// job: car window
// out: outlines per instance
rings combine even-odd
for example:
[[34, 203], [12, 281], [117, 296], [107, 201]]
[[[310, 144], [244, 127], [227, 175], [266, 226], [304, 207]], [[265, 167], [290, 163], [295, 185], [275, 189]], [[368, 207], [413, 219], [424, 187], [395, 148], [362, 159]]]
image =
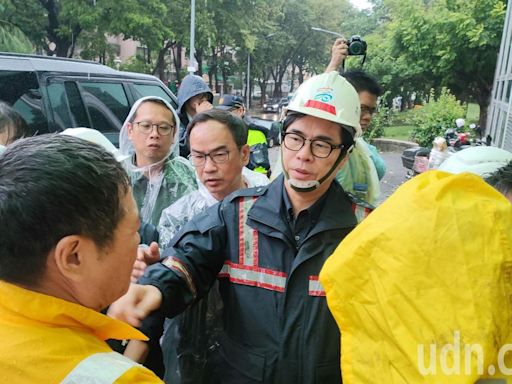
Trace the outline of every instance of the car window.
[[138, 98], [146, 96], [158, 96], [170, 102], [175, 109], [177, 107], [174, 101], [160, 86], [151, 84], [140, 84], [134, 83], [133, 86], [136, 92], [136, 97]]
[[48, 127], [45, 116], [43, 112], [43, 105], [39, 86], [36, 75], [32, 72], [10, 71], [0, 71], [0, 99], [13, 107], [23, 118], [26, 122], [30, 131], [29, 134], [44, 133], [48, 133]]
[[129, 112], [129, 103], [123, 85], [118, 83], [100, 82], [93, 82], [79, 81], [82, 88], [82, 97], [90, 117], [93, 128], [105, 133], [109, 132], [112, 133], [119, 131], [124, 120]]
[[58, 125], [61, 130], [71, 127], [91, 127], [91, 126], [76, 83], [71, 81], [62, 82], [58, 80], [51, 80], [47, 88], [50, 103], [54, 121]]

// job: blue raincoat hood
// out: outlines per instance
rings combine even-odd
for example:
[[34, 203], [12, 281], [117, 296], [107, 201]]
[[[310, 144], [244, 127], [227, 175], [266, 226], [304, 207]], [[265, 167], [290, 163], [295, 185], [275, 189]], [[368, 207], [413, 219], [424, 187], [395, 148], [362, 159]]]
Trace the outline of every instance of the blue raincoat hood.
[[187, 75], [183, 80], [178, 90], [178, 95], [177, 93], [178, 101], [178, 113], [182, 113], [186, 112], [182, 110], [183, 106], [188, 100], [197, 95], [203, 93], [208, 93], [209, 102], [213, 104], [213, 94], [208, 86], [205, 82], [200, 76], [194, 75]]

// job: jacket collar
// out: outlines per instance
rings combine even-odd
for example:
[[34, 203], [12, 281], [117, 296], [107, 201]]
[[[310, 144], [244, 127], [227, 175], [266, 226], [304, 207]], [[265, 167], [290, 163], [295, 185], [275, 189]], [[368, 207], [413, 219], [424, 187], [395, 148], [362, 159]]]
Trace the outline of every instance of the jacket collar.
[[[356, 217], [353, 213], [350, 201], [343, 191], [341, 187], [337, 182], [333, 181], [326, 193], [326, 201], [320, 216], [321, 220], [317, 223], [308, 236], [309, 237], [317, 233], [327, 230], [355, 227], [357, 223]], [[288, 227], [281, 215], [281, 210], [284, 206], [283, 198], [284, 176], [282, 174], [271, 183], [270, 183], [265, 193], [260, 197], [256, 201], [248, 214], [248, 218], [258, 222], [259, 223], [284, 233], [288, 232]]]
[[73, 329], [82, 329], [94, 334], [99, 340], [114, 339], [131, 339], [148, 340], [143, 334], [134, 328], [123, 322], [116, 320], [84, 306], [55, 297], [28, 290], [0, 280], [0, 318], [7, 318], [11, 316], [18, 321], [44, 324], [54, 327], [59, 327]]

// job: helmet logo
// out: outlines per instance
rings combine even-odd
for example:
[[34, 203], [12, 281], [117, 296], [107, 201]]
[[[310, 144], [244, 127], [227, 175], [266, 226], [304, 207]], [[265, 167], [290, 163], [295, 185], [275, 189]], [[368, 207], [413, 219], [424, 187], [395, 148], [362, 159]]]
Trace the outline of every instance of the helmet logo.
[[314, 100], [318, 100], [325, 103], [331, 102], [334, 98], [333, 91], [333, 89], [328, 87], [318, 88], [317, 92], [313, 98]]
[[335, 106], [329, 103], [334, 99], [333, 90], [334, 89], [326, 87], [324, 88], [319, 88], [314, 96], [312, 101], [311, 99], [306, 102], [304, 106], [307, 107], [317, 109], [326, 112], [330, 114], [336, 115], [336, 110]]

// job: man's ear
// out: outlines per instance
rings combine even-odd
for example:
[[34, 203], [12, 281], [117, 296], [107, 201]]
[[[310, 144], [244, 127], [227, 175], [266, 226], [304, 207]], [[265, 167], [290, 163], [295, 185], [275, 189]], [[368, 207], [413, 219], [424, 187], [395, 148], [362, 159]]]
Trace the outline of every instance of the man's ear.
[[133, 123], [129, 122], [125, 123], [127, 124], [127, 129], [128, 137], [131, 141], [132, 138], [133, 132]]
[[248, 144], [244, 144], [240, 149], [240, 152], [243, 165], [245, 166], [249, 163], [250, 153], [250, 148]]
[[56, 244], [54, 254], [53, 255], [56, 267], [61, 275], [73, 281], [81, 280], [86, 269], [85, 261], [86, 263], [85, 255], [91, 257], [95, 257], [94, 253], [90, 254], [93, 249], [91, 249], [92, 240], [79, 235], [70, 235], [64, 237]]

